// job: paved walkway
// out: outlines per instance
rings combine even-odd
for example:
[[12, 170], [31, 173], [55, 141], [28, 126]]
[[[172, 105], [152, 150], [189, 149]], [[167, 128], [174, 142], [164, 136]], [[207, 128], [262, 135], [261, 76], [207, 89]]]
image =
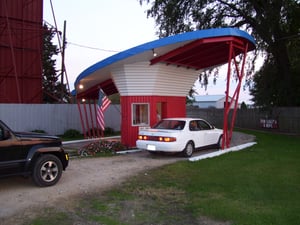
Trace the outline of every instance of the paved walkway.
[[[251, 145], [255, 143], [255, 136], [238, 132], [233, 132], [230, 148], [224, 151], [222, 149], [222, 153], [217, 149], [209, 149], [195, 152], [193, 155], [196, 161], [200, 154], [201, 155], [200, 159], [204, 158], [206, 157], [202, 155], [210, 154], [208, 157], [215, 157], [211, 155], [212, 152], [220, 152], [215, 155], [220, 155], [234, 150], [235, 149], [242, 149], [248, 147], [250, 142], [250, 146]], [[90, 139], [86, 139], [73, 141], [63, 142], [63, 145], [68, 153], [70, 151], [72, 156], [72, 152], [76, 151], [77, 152], [78, 151], [84, 146], [89, 144], [100, 140], [115, 141], [120, 141], [122, 137], [118, 136], [111, 136], [113, 137], [109, 137]], [[127, 151], [118, 152], [121, 153], [133, 153], [141, 150], [138, 149], [131, 149]]]

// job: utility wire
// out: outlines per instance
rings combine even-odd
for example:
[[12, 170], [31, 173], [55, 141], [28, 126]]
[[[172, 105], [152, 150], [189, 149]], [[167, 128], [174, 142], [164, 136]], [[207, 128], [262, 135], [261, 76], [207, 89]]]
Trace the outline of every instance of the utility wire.
[[[116, 53], [121, 51], [115, 50], [103, 49], [101, 48], [93, 47], [80, 44], [72, 42], [66, 42], [66, 44], [68, 44], [83, 48], [95, 50], [107, 52], [112, 52]], [[58, 34], [58, 35], [60, 39], [61, 33], [61, 31], [58, 31], [57, 28], [45, 20], [44, 19], [44, 23], [45, 23]], [[60, 41], [59, 44], [60, 46]], [[61, 49], [61, 46], [60, 47]]]
[[95, 50], [109, 52], [119, 52], [121, 51], [113, 50], [104, 49], [93, 47], [92, 47], [84, 45], [71, 42], [67, 42], [67, 44], [73, 45], [79, 47], [90, 49]]

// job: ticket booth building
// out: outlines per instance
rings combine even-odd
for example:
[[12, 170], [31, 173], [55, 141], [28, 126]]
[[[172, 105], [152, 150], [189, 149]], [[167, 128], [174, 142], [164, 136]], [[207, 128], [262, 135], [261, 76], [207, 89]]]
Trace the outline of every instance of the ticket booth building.
[[218, 29], [200, 30], [176, 35], [160, 39], [137, 46], [107, 58], [91, 66], [82, 72], [77, 78], [74, 85], [76, 97], [79, 101], [82, 99], [97, 99], [100, 87], [108, 96], [115, 93], [120, 93], [121, 115], [121, 142], [129, 147], [135, 147], [135, 145], [139, 129], [152, 126], [162, 118], [179, 117], [186, 117], [186, 96], [201, 72], [228, 63], [238, 55], [247, 53], [255, 48], [255, 43], [253, 38], [245, 32], [234, 28], [222, 28]]

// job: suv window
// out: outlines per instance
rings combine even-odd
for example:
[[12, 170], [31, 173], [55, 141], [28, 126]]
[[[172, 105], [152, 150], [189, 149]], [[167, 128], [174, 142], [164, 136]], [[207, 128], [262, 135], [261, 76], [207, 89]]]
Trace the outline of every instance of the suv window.
[[0, 127], [0, 141], [3, 140], [4, 136], [4, 131], [2, 127]]

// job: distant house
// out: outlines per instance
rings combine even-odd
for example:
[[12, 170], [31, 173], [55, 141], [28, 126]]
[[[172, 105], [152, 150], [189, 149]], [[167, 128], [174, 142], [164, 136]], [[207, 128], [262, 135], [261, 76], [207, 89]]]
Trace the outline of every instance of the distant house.
[[[200, 96], [195, 96], [195, 102], [193, 102], [193, 106], [197, 106], [200, 108], [215, 108], [220, 109], [224, 108], [226, 99], [226, 96], [224, 95], [198, 95]], [[234, 104], [232, 104], [231, 108], [234, 108]], [[229, 101], [231, 101], [231, 99], [233, 98], [229, 97]]]

